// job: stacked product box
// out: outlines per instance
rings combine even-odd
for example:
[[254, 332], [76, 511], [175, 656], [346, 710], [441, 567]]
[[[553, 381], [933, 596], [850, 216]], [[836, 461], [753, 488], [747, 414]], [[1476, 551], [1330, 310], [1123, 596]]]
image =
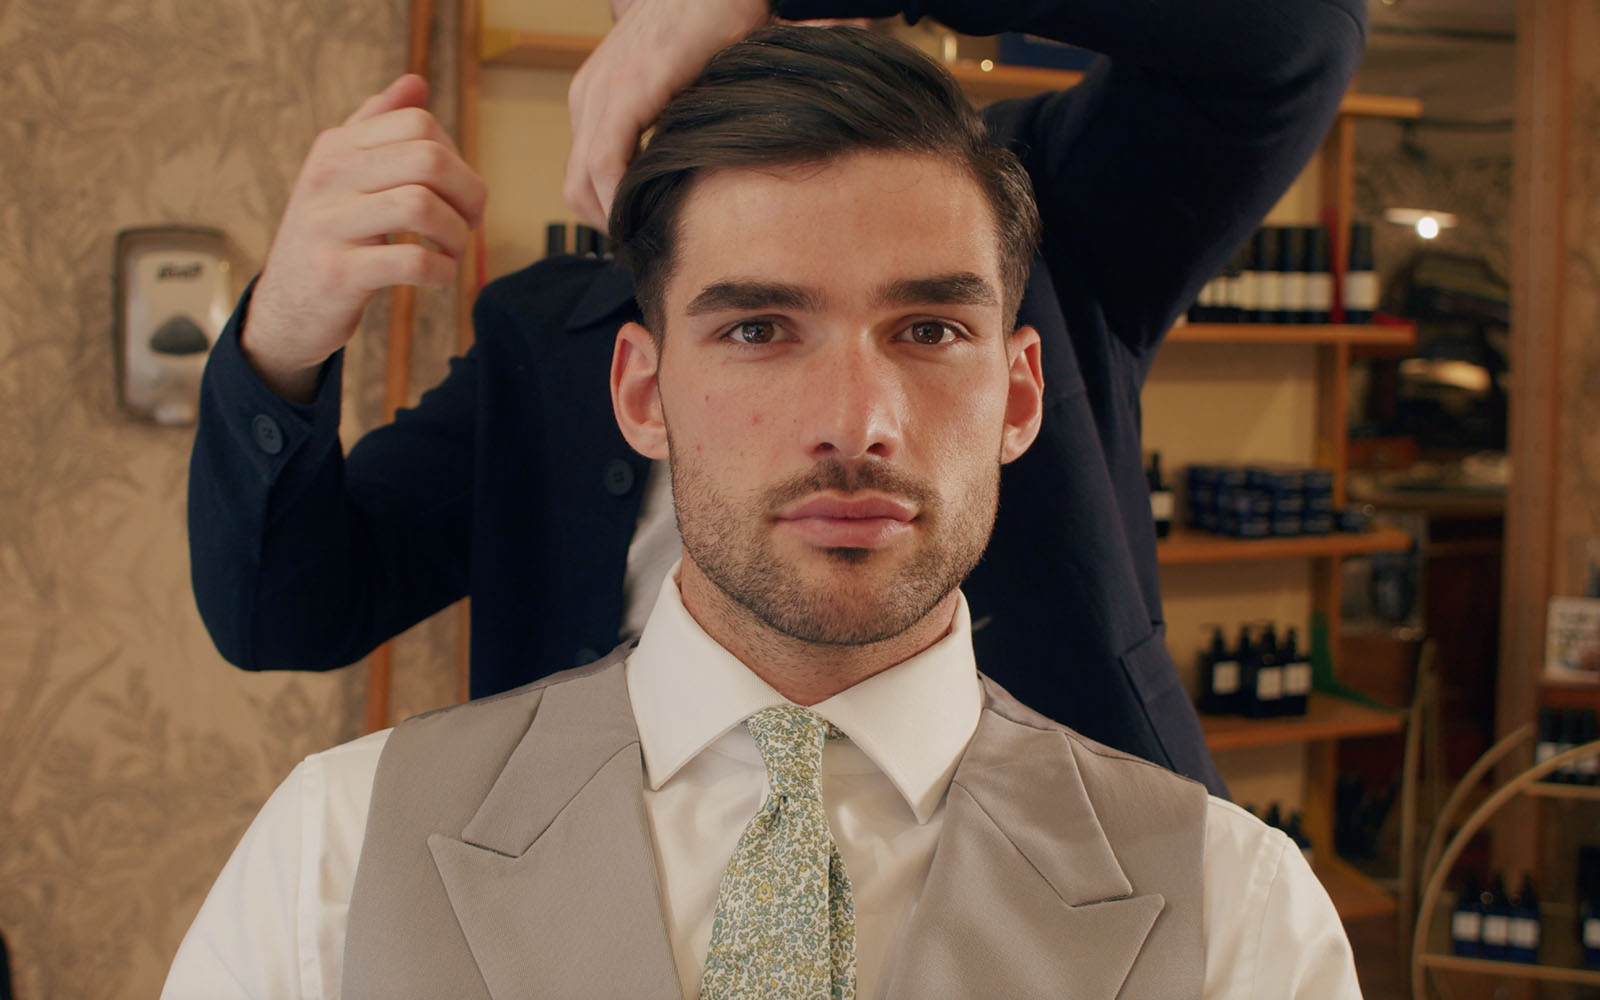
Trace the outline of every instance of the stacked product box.
[[1326, 470], [1280, 465], [1256, 465], [1245, 466], [1193, 465], [1187, 469], [1187, 508], [1189, 525], [1197, 529], [1240, 538], [1286, 537], [1329, 534], [1335, 527], [1332, 473]]

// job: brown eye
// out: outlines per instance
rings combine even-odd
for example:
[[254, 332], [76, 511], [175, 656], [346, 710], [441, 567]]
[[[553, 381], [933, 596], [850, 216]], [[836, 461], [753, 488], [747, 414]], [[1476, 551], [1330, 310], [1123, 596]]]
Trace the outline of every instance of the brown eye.
[[954, 338], [954, 331], [947, 324], [935, 322], [920, 322], [912, 325], [909, 330], [910, 338], [915, 343], [926, 345], [935, 345], [943, 343], [949, 338]]
[[747, 321], [736, 324], [729, 332], [728, 337], [739, 343], [753, 345], [770, 343], [776, 335], [775, 325], [771, 322], [761, 321]]

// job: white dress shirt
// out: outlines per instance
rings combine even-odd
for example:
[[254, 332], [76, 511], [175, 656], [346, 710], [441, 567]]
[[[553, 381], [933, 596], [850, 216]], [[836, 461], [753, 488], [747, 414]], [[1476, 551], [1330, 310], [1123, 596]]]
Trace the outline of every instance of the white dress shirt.
[[[244, 997], [330, 1000], [339, 997], [346, 912], [362, 843], [373, 777], [388, 733], [383, 731], [306, 758], [274, 792], [223, 869], [175, 957], [162, 997], [178, 1000]], [[927, 875], [952, 773], [977, 724], [982, 697], [972, 656], [967, 608], [961, 600], [950, 632], [928, 651], [812, 707], [850, 738], [828, 743], [823, 759], [824, 808], [855, 888], [859, 996], [881, 996], [885, 972]], [[671, 573], [640, 642], [624, 667], [644, 759], [644, 803], [654, 842], [668, 932], [685, 998], [697, 997], [721, 874], [743, 829], [765, 796], [765, 770], [753, 741], [740, 724], [745, 716], [785, 700], [708, 637], [683, 606]], [[1359, 998], [1351, 953], [1332, 904], [1292, 841], [1226, 801], [1209, 799], [1204, 857], [1205, 999]]]

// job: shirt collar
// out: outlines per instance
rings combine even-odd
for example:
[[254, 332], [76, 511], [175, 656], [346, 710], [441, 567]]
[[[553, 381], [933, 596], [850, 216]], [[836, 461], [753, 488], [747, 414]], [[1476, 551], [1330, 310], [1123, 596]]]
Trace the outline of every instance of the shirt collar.
[[[971, 643], [970, 616], [964, 596], [959, 594], [951, 630], [934, 645], [903, 662], [812, 706], [812, 710], [842, 730], [893, 783], [920, 822], [926, 823], [944, 797], [957, 763], [976, 727], [983, 701]], [[659, 789], [682, 767], [743, 720], [762, 708], [789, 702], [707, 634], [684, 608], [677, 582], [678, 566], [669, 571], [637, 647], [628, 657], [626, 677], [650, 788]]]

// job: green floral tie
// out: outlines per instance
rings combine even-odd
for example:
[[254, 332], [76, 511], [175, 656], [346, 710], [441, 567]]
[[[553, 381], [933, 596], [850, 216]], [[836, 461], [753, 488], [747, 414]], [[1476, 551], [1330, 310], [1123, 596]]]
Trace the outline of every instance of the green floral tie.
[[855, 993], [855, 922], [850, 879], [830, 831], [821, 798], [820, 761], [825, 740], [844, 735], [810, 710], [794, 706], [778, 706], [759, 711], [744, 722], [766, 762], [770, 794], [745, 829], [721, 881], [700, 1000], [758, 997], [816, 1000], [853, 1000]]

